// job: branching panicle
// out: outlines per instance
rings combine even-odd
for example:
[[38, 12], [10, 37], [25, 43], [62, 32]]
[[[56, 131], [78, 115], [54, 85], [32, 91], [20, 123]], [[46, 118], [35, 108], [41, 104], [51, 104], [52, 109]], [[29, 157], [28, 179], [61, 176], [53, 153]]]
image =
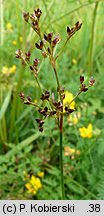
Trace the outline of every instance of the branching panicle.
[[[29, 12], [24, 12], [23, 15], [25, 21], [30, 24], [30, 25], [35, 32], [38, 36], [40, 41], [35, 43], [35, 47], [39, 50], [44, 61], [44, 58], [48, 57], [54, 73], [56, 81], [56, 94], [52, 93], [47, 90], [44, 90], [41, 86], [38, 75], [40, 70], [40, 66], [39, 66], [41, 61], [37, 58], [34, 58], [32, 65], [30, 62], [31, 55], [30, 51], [25, 52], [25, 55], [19, 48], [16, 52], [16, 58], [21, 59], [24, 64], [28, 65], [29, 68], [32, 72], [35, 78], [39, 88], [41, 92], [40, 101], [41, 106], [36, 103], [32, 100], [30, 96], [25, 97], [25, 94], [21, 91], [19, 95], [24, 104], [34, 106], [41, 117], [40, 118], [36, 118], [36, 123], [37, 121], [39, 131], [42, 132], [45, 121], [48, 117], [52, 117], [56, 118], [58, 127], [60, 132], [60, 158], [61, 176], [62, 196], [64, 200], [65, 198], [64, 184], [63, 177], [63, 171], [62, 150], [62, 144], [63, 122], [63, 118], [65, 115], [69, 115], [76, 110], [71, 107], [71, 106], [74, 101], [82, 92], [86, 92], [89, 88], [95, 84], [95, 80], [92, 76], [88, 83], [88, 85], [85, 84], [85, 80], [83, 75], [80, 76], [79, 83], [79, 89], [77, 93], [74, 98], [70, 101], [69, 105], [64, 106], [65, 94], [65, 93], [64, 89], [60, 83], [59, 76], [58, 71], [57, 73], [56, 61], [63, 51], [67, 44], [69, 40], [75, 33], [81, 29], [82, 23], [79, 23], [79, 21], [75, 23], [74, 27], [70, 28], [71, 27], [67, 26], [67, 36], [64, 45], [60, 48], [60, 52], [56, 53], [56, 46], [60, 43], [61, 39], [60, 35], [59, 34], [55, 35], [51, 32], [47, 34], [41, 32], [40, 22], [40, 18], [42, 14], [42, 12], [38, 7], [30, 16]], [[54, 96], [57, 95], [56, 97]]]

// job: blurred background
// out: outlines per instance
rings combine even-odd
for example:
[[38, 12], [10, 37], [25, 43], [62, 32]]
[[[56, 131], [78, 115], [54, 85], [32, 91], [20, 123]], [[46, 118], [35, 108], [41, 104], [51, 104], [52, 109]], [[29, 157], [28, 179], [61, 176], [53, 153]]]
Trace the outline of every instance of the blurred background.
[[[76, 102], [76, 110], [70, 118], [66, 118], [64, 125], [64, 140], [63, 145], [64, 167], [66, 199], [104, 199], [104, 132], [104, 96], [103, 92], [104, 84], [104, 0], [51, 0], [35, 0], [24, 0], [22, 1], [18, 0], [14, 1], [0, 0], [0, 23], [1, 27], [0, 42], [0, 130], [0, 199], [61, 199], [60, 180], [59, 153], [59, 140], [58, 131], [54, 119], [47, 119], [43, 133], [39, 132], [35, 118], [39, 117], [38, 112], [31, 106], [24, 105], [21, 101], [19, 96], [19, 92], [23, 92], [27, 95], [31, 96], [35, 103], [39, 104], [41, 94], [33, 75], [28, 67], [15, 58], [15, 51], [20, 48], [24, 53], [31, 49], [32, 54], [32, 58], [42, 58], [39, 51], [35, 47], [35, 43], [39, 41], [37, 34], [33, 30], [23, 19], [23, 11], [33, 13], [34, 9], [39, 7], [42, 11], [42, 15], [40, 21], [41, 28], [43, 33], [53, 32], [56, 36], [58, 33], [62, 39], [57, 49], [58, 52], [65, 41], [67, 37], [66, 26], [73, 27], [77, 21], [82, 22], [82, 27], [69, 41], [63, 52], [60, 56], [57, 62], [57, 69], [60, 81], [66, 90], [74, 95], [78, 92], [79, 86], [79, 79], [80, 75], [84, 75], [86, 81], [93, 76], [96, 81], [95, 85], [86, 92], [80, 95]], [[43, 61], [39, 76], [42, 87], [54, 93], [56, 87], [56, 82], [53, 71], [47, 58]], [[35, 194], [31, 188], [31, 184], [35, 184], [36, 177], [42, 184]], [[31, 176], [34, 180], [30, 185], [26, 186], [31, 180]], [[89, 131], [89, 125], [91, 125], [91, 131]]]

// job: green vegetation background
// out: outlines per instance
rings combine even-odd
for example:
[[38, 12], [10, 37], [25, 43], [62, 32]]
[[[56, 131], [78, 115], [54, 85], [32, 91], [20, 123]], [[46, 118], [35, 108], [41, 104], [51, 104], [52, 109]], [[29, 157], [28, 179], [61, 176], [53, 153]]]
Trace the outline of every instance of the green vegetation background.
[[[60, 180], [59, 153], [59, 140], [57, 128], [53, 119], [48, 119], [45, 124], [45, 128], [43, 133], [39, 132], [37, 126], [35, 119], [38, 115], [34, 108], [22, 104], [18, 95], [20, 91], [24, 91], [26, 95], [30, 95], [33, 99], [39, 101], [40, 95], [37, 85], [29, 69], [20, 63], [15, 57], [15, 51], [19, 48], [25, 52], [33, 46], [32, 54], [34, 58], [39, 56], [39, 52], [35, 48], [35, 42], [39, 42], [37, 36], [24, 21], [22, 15], [23, 11], [28, 11], [32, 13], [34, 9], [38, 7], [42, 10], [41, 25], [44, 33], [54, 32], [61, 35], [62, 40], [61, 44], [65, 41], [66, 35], [66, 26], [68, 25], [72, 27], [78, 20], [83, 23], [81, 30], [71, 39], [58, 61], [57, 67], [60, 79], [65, 89], [75, 95], [79, 86], [79, 78], [82, 73], [86, 79], [92, 74], [96, 80], [96, 84], [87, 92], [82, 94], [76, 101], [76, 112], [81, 112], [81, 117], [77, 125], [70, 126], [66, 118], [64, 126], [64, 134], [63, 151], [65, 146], [69, 146], [75, 149], [79, 149], [81, 154], [73, 160], [69, 157], [64, 157], [64, 167], [65, 183], [66, 199], [104, 199], [104, 109], [104, 56], [104, 1], [90, 0], [56, 0], [39, 0], [41, 1], [25, 0], [21, 1], [19, 0], [13, 1], [1, 0], [1, 13], [0, 64], [0, 77], [1, 81], [0, 88], [0, 101], [1, 105], [0, 112], [0, 199], [61, 199]], [[42, 189], [34, 196], [28, 193], [25, 187], [24, 172], [35, 175], [40, 171], [44, 171], [44, 177], [42, 180]], [[44, 61], [39, 77], [43, 86], [50, 91], [54, 91], [56, 86], [56, 81], [48, 60]], [[79, 130], [80, 127], [86, 127], [90, 122], [93, 126], [93, 135], [90, 139], [80, 137]], [[12, 75], [8, 76], [2, 73], [3, 66], [11, 67], [16, 64], [16, 73]], [[9, 22], [12, 26], [12, 31], [6, 27]], [[95, 5], [98, 4], [97, 11]], [[21, 42], [20, 37], [24, 40]]]

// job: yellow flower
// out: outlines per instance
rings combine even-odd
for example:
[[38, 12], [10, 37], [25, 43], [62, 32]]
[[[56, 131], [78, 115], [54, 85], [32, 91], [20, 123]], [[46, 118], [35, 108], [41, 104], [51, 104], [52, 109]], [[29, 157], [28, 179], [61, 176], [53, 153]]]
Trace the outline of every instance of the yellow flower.
[[9, 21], [6, 26], [7, 30], [9, 30], [11, 33], [13, 31], [13, 27], [11, 23]]
[[68, 123], [71, 125], [76, 125], [77, 124], [79, 120], [81, 115], [80, 112], [76, 112], [78, 113], [72, 113], [72, 115], [69, 115], [68, 118]]
[[13, 73], [15, 73], [16, 69], [16, 65], [11, 66], [13, 67], [8, 68], [7, 66], [3, 66], [1, 73], [2, 71], [2, 73], [7, 75], [8, 76]]
[[36, 104], [37, 103], [37, 99], [34, 99], [34, 103]]
[[66, 156], [70, 156], [70, 157], [72, 160], [75, 159], [76, 156], [79, 155], [80, 155], [80, 151], [69, 147], [70, 146], [65, 146], [64, 149], [64, 155]]
[[87, 128], [85, 127], [79, 128], [80, 136], [84, 138], [91, 138], [93, 135], [92, 124], [89, 124]]
[[25, 186], [28, 190], [29, 193], [36, 194], [38, 192], [35, 190], [34, 189], [30, 183], [26, 183], [28, 184], [25, 184]]
[[9, 72], [11, 73], [15, 73], [16, 71], [16, 65], [13, 65], [13, 66], [9, 68]]
[[80, 155], [80, 151], [78, 150], [76, 150], [76, 154], [79, 155]]
[[44, 172], [38, 172], [38, 174], [37, 175], [41, 178], [45, 177], [44, 176]]
[[37, 193], [40, 188], [41, 190], [42, 185], [40, 179], [39, 178], [34, 176], [35, 175], [32, 175], [28, 183], [26, 184], [25, 185], [25, 186], [28, 190], [29, 193], [36, 194]]
[[23, 174], [24, 180], [28, 180], [30, 177], [30, 176], [24, 169]]
[[39, 178], [34, 176], [35, 175], [32, 175], [30, 181], [30, 183], [38, 189], [40, 189], [42, 186], [41, 182]]
[[75, 149], [68, 147], [70, 146], [65, 146], [64, 149], [64, 155], [66, 156], [70, 156], [75, 153]]
[[72, 61], [72, 62], [75, 66], [77, 63], [76, 59], [73, 58]]
[[12, 43], [15, 47], [17, 45], [17, 41], [13, 40]]
[[65, 106], [69, 106], [71, 110], [72, 109], [75, 109], [75, 102], [73, 101], [70, 105], [70, 103], [73, 99], [74, 98], [72, 93], [71, 93], [67, 91], [65, 91], [65, 97], [63, 101], [64, 108]]
[[22, 44], [23, 41], [23, 37], [21, 35], [19, 39]]
[[7, 66], [3, 66], [2, 71], [0, 71], [4, 74], [7, 74], [8, 76], [9, 72], [9, 68]]

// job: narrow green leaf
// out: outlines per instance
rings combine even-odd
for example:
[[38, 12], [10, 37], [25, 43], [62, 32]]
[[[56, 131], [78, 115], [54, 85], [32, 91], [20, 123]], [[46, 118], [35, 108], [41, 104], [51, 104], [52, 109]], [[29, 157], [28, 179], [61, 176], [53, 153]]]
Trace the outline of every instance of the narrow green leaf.
[[12, 86], [11, 86], [7, 95], [4, 100], [3, 104], [0, 111], [0, 121], [2, 119], [8, 107], [11, 97], [12, 90]]
[[30, 136], [30, 137], [19, 143], [17, 144], [19, 145], [11, 144], [15, 146], [3, 157], [4, 156], [0, 156], [0, 164], [4, 162], [8, 161], [8, 160], [10, 157], [16, 155], [14, 154], [19, 154], [17, 153], [25, 148], [40, 136], [41, 136], [41, 134], [38, 130], [38, 132]]

